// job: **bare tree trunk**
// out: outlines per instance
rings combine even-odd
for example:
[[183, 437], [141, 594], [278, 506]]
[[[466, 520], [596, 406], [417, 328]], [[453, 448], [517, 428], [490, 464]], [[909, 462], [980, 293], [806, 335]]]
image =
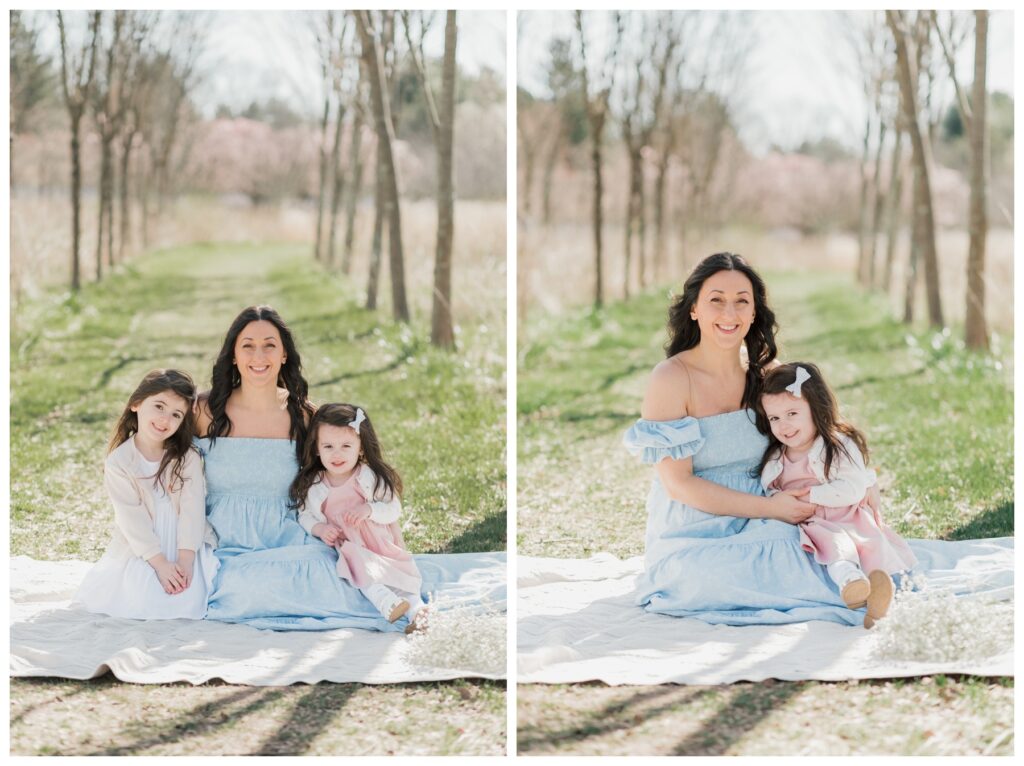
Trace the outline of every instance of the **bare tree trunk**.
[[331, 172], [332, 178], [331, 201], [328, 228], [328, 236], [325, 257], [325, 262], [332, 267], [336, 261], [336, 246], [337, 222], [341, 198], [344, 186], [344, 173], [340, 164], [343, 121], [345, 110], [344, 104], [339, 94], [339, 99], [331, 158]]
[[318, 173], [318, 185], [317, 208], [314, 256], [316, 260], [324, 260], [322, 236], [324, 207], [327, 187], [328, 162], [327, 143], [327, 134], [330, 110], [330, 92], [324, 97], [324, 106], [321, 121]]
[[131, 131], [125, 133], [122, 138], [119, 197], [120, 209], [119, 221], [120, 227], [118, 253], [118, 261], [123, 262], [128, 254], [131, 240], [129, 199], [130, 161], [135, 132]]
[[65, 103], [68, 110], [71, 133], [70, 140], [71, 162], [72, 247], [71, 258], [71, 289], [77, 292], [81, 286], [80, 252], [81, 224], [81, 167], [80, 144], [81, 122], [93, 83], [101, 17], [101, 11], [90, 11], [89, 41], [83, 45], [78, 61], [72, 61], [69, 53], [63, 13], [57, 10], [61, 57], [61, 85]]
[[631, 293], [630, 288], [633, 265], [633, 252], [632, 247], [634, 236], [634, 226], [637, 216], [636, 166], [637, 158], [631, 146], [628, 151], [629, 165], [629, 182], [626, 211], [624, 225], [624, 234], [623, 297], [628, 300]]
[[404, 283], [404, 259], [402, 246], [400, 210], [397, 179], [392, 147], [395, 138], [391, 121], [387, 82], [385, 77], [383, 55], [379, 41], [375, 39], [368, 11], [358, 11], [356, 17], [371, 85], [371, 91], [379, 144], [382, 151], [387, 210], [389, 222], [389, 241], [393, 312], [396, 321], [408, 322], [410, 318]]
[[866, 120], [863, 138], [862, 153], [860, 164], [861, 181], [858, 208], [858, 249], [857, 278], [859, 283], [866, 286], [868, 282], [868, 244], [867, 240], [868, 230], [868, 192], [869, 186], [868, 167], [870, 152], [870, 138], [872, 131], [872, 120], [869, 112]]
[[638, 159], [637, 170], [636, 191], [637, 197], [636, 206], [636, 218], [638, 226], [638, 251], [639, 283], [641, 290], [646, 289], [648, 282], [646, 265], [647, 259], [646, 197], [644, 184], [643, 161], [642, 155]]
[[545, 226], [551, 223], [551, 195], [553, 174], [561, 154], [564, 138], [564, 130], [560, 120], [555, 129], [546, 160], [542, 182], [542, 219]]
[[880, 112], [878, 139], [874, 161], [874, 167], [872, 188], [874, 201], [869, 232], [870, 237], [868, 251], [868, 279], [867, 284], [874, 289], [878, 287], [877, 274], [877, 247], [885, 198], [882, 188], [882, 159], [887, 129], [887, 125]]
[[355, 219], [358, 200], [361, 193], [363, 169], [361, 153], [362, 133], [364, 122], [364, 115], [363, 108], [360, 103], [356, 108], [350, 144], [349, 161], [348, 195], [346, 201], [346, 226], [342, 262], [342, 272], [346, 275], [350, 274], [354, 239]]
[[377, 306], [377, 299], [379, 288], [379, 279], [382, 257], [382, 241], [385, 212], [384, 172], [383, 167], [382, 147], [378, 141], [376, 156], [375, 213], [369, 270], [366, 306], [367, 310], [375, 310]]
[[664, 151], [659, 156], [655, 186], [654, 211], [654, 248], [653, 269], [655, 281], [659, 281], [665, 276], [667, 263], [667, 249], [664, 214], [667, 202], [666, 201], [667, 181], [670, 156], [670, 147], [664, 147]]
[[978, 9], [975, 13], [975, 44], [974, 77], [971, 103], [972, 113], [969, 125], [970, 151], [969, 251], [967, 269], [967, 295], [965, 329], [965, 340], [968, 347], [976, 349], [988, 349], [989, 339], [985, 316], [985, 288], [984, 277], [987, 230], [986, 199], [988, 140], [987, 105], [987, 57], [988, 11]]
[[109, 201], [108, 197], [111, 168], [110, 143], [105, 140], [101, 145], [101, 167], [99, 189], [99, 197], [98, 220], [96, 254], [96, 279], [100, 282], [103, 272], [103, 252], [105, 239], [106, 211]]
[[917, 73], [911, 71], [911, 60], [907, 47], [907, 37], [903, 29], [903, 17], [899, 11], [886, 11], [886, 18], [895, 38], [900, 87], [902, 95], [901, 101], [913, 151], [913, 161], [916, 169], [915, 182], [917, 200], [920, 206], [922, 245], [921, 256], [924, 267], [930, 326], [943, 326], [935, 236], [935, 227], [930, 177], [931, 155], [927, 135], [921, 128], [916, 89]]
[[888, 212], [887, 219], [886, 249], [884, 279], [885, 290], [890, 289], [901, 215], [902, 181], [902, 128], [897, 119], [892, 155], [889, 190], [886, 196]]
[[81, 286], [80, 266], [81, 204], [81, 166], [80, 143], [80, 131], [81, 113], [72, 116], [70, 146], [72, 170], [71, 198], [72, 215], [72, 290], [78, 291]]
[[445, 39], [442, 69], [442, 87], [439, 112], [440, 128], [438, 138], [438, 226], [434, 272], [431, 342], [436, 346], [449, 349], [454, 347], [453, 319], [451, 305], [451, 279], [454, 219], [453, 162], [454, 117], [457, 32], [456, 11], [450, 9], [446, 14]]
[[920, 254], [924, 237], [923, 228], [922, 206], [920, 202], [921, 186], [916, 177], [919, 172], [918, 168], [914, 165], [912, 172], [911, 232], [904, 300], [904, 316], [903, 321], [908, 324], [912, 323], [914, 318], [914, 309], [919, 278], [918, 274], [919, 270]]
[[603, 304], [602, 238], [603, 219], [602, 215], [603, 185], [602, 168], [603, 164], [600, 135], [592, 135], [591, 160], [593, 176], [592, 225], [594, 244], [595, 272], [595, 307], [600, 308]]

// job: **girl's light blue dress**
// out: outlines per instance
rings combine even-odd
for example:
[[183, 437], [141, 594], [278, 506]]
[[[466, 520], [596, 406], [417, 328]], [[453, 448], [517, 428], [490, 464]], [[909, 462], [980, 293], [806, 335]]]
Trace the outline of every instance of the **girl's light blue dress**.
[[[694, 617], [712, 624], [776, 624], [820, 619], [856, 626], [863, 623], [863, 612], [847, 609], [827, 573], [800, 547], [798, 527], [777, 520], [743, 518], [706, 513], [670, 498], [655, 473], [647, 504], [645, 571], [638, 581], [638, 602], [651, 611], [677, 616]], [[628, 430], [623, 440], [628, 450], [646, 463], [655, 464], [664, 458], [681, 459], [692, 457], [694, 475], [740, 492], [763, 495], [759, 478], [752, 475], [768, 442], [755, 428], [753, 411], [742, 410], [713, 416], [660, 422], [641, 419]]]
[[387, 631], [402, 630], [408, 621], [404, 618], [392, 625], [355, 588], [339, 578], [336, 569], [337, 553], [318, 539], [307, 534], [297, 521], [296, 512], [289, 508], [288, 489], [297, 471], [295, 447], [291, 440], [230, 437], [218, 437], [212, 446], [206, 437], [196, 441], [204, 458], [207, 486], [207, 517], [218, 537], [217, 557], [220, 565], [208, 601], [207, 619], [248, 624], [254, 627], [281, 630], [323, 630], [339, 628], [360, 628]]

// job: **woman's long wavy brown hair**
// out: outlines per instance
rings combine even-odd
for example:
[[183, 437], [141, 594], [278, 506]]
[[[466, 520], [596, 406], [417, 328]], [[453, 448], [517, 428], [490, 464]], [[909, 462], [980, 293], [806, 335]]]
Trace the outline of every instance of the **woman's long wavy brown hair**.
[[302, 374], [301, 359], [290, 330], [277, 312], [268, 305], [246, 307], [234, 320], [228, 330], [212, 371], [211, 388], [206, 398], [211, 417], [206, 435], [213, 443], [217, 437], [230, 435], [231, 423], [226, 412], [226, 405], [231, 393], [241, 384], [241, 375], [233, 362], [235, 345], [239, 335], [248, 324], [257, 321], [268, 321], [276, 327], [280, 335], [286, 357], [279, 374], [278, 385], [288, 390], [287, 408], [290, 416], [289, 436], [296, 444], [296, 454], [300, 462], [307, 431], [306, 416], [313, 416], [314, 408], [308, 399], [308, 384]]
[[[762, 384], [761, 396], [784, 393], [796, 380], [796, 367], [803, 367], [810, 376], [801, 385], [801, 397], [807, 401], [817, 434], [823, 438], [825, 457], [825, 476], [829, 477], [833, 461], [841, 453], [852, 459], [841, 439], [841, 434], [849, 437], [860, 451], [866, 464], [870, 458], [865, 435], [841, 417], [837, 401], [816, 365], [805, 362], [793, 362], [775, 367], [765, 374]], [[774, 435], [759, 396], [755, 407], [758, 430], [768, 438], [769, 444], [754, 475], [759, 476], [773, 453], [783, 445]]]
[[358, 432], [362, 454], [360, 461], [372, 469], [376, 477], [372, 499], [385, 499], [388, 495], [400, 497], [403, 487], [401, 479], [397, 471], [384, 460], [380, 443], [372, 423], [365, 410], [353, 404], [343, 403], [328, 403], [318, 408], [310, 423], [299, 471], [290, 488], [289, 495], [293, 507], [297, 508], [304, 504], [310, 488], [322, 478], [325, 468], [318, 454], [318, 429], [325, 424], [341, 427], [350, 426], [356, 418], [356, 409], [362, 409], [365, 417], [361, 423]]
[[164, 441], [165, 453], [153, 478], [155, 488], [162, 483], [165, 470], [170, 466], [170, 481], [164, 485], [165, 490], [180, 489], [184, 483], [183, 471], [185, 459], [189, 450], [194, 448], [195, 422], [192, 410], [196, 397], [196, 389], [192, 379], [187, 373], [173, 369], [155, 369], [147, 374], [131, 395], [114, 428], [108, 447], [108, 454], [132, 437], [139, 430], [137, 413], [131, 410], [149, 397], [163, 393], [175, 394], [186, 402], [186, 412], [181, 424], [172, 436]]
[[758, 399], [763, 372], [778, 353], [775, 337], [778, 328], [774, 313], [768, 305], [766, 285], [761, 277], [741, 256], [726, 251], [705, 257], [693, 270], [685, 282], [683, 291], [670, 306], [668, 324], [669, 339], [665, 346], [666, 357], [670, 357], [680, 352], [697, 346], [702, 338], [698, 322], [691, 317], [691, 312], [698, 299], [701, 287], [708, 278], [721, 271], [729, 270], [742, 272], [751, 282], [754, 295], [754, 319], [744, 339], [748, 360], [742, 406], [746, 408], [754, 408]]

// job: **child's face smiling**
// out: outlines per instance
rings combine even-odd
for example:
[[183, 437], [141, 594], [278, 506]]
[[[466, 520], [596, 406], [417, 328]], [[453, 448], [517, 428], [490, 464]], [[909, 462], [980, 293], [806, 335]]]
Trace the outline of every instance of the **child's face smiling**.
[[317, 442], [319, 458], [330, 477], [342, 479], [347, 478], [357, 466], [359, 457], [361, 453], [361, 441], [354, 429], [348, 426], [336, 426], [328, 424], [323, 424], [318, 428]]
[[788, 452], [803, 454], [809, 450], [817, 436], [809, 405], [806, 399], [785, 393], [763, 395], [761, 401], [773, 434], [786, 447]]
[[133, 405], [129, 408], [137, 414], [139, 437], [155, 447], [160, 446], [177, 431], [188, 415], [188, 402], [170, 390], [149, 396], [137, 405]]

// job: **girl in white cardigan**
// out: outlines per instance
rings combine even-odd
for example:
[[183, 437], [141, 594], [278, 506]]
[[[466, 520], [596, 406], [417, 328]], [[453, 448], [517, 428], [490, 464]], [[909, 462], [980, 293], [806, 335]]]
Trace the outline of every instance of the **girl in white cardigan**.
[[211, 549], [215, 543], [205, 517], [205, 483], [201, 458], [192, 444], [195, 386], [188, 374], [167, 368], [148, 373], [129, 399], [112, 435], [104, 468], [104, 482], [115, 514], [111, 540], [100, 561], [87, 573], [74, 600], [91, 612], [136, 619], [203, 619], [208, 589], [218, 565]]
[[770, 441], [760, 467], [761, 484], [767, 493], [807, 490], [806, 500], [816, 506], [814, 515], [800, 525], [801, 545], [822, 565], [839, 588], [844, 602], [851, 608], [867, 608], [864, 625], [869, 628], [888, 611], [895, 589], [890, 575], [910, 569], [918, 562], [909, 547], [865, 502], [866, 490], [876, 482], [875, 472], [866, 466], [868, 450], [863, 434], [840, 417], [837, 402], [815, 364], [793, 363], [775, 367], [766, 373], [757, 410], [759, 429]]

